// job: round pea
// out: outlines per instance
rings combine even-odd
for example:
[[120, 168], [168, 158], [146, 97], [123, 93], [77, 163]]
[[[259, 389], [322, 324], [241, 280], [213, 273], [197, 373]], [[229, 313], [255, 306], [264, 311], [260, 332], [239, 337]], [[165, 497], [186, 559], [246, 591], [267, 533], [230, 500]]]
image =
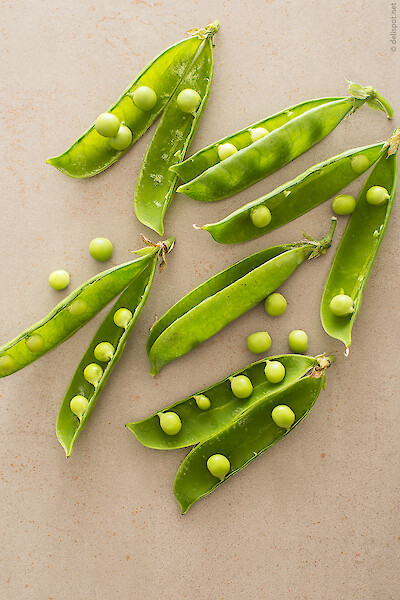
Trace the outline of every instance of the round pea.
[[117, 133], [114, 137], [110, 138], [110, 144], [112, 148], [118, 151], [122, 151], [128, 148], [132, 141], [132, 131], [125, 125], [121, 124]]
[[260, 228], [267, 226], [271, 222], [272, 216], [269, 208], [263, 205], [261, 205], [251, 209], [250, 214], [250, 218], [254, 226]]
[[364, 155], [357, 155], [351, 159], [351, 167], [354, 172], [358, 174], [362, 174], [365, 170], [367, 170], [370, 165], [370, 163], [368, 157]]
[[231, 388], [233, 393], [236, 397], [241, 399], [249, 397], [252, 393], [253, 389], [253, 385], [248, 377], [243, 375], [240, 375], [230, 378]]
[[356, 201], [354, 197], [350, 195], [346, 195], [342, 194], [344, 195], [339, 195], [335, 197], [332, 203], [332, 208], [335, 213], [340, 216], [344, 215], [348, 215], [352, 213], [356, 206]]
[[70, 402], [70, 408], [73, 413], [80, 418], [82, 417], [82, 416], [86, 411], [89, 403], [87, 398], [81, 395], [77, 395], [72, 398]]
[[15, 359], [11, 356], [6, 354], [0, 357], [0, 372], [5, 372], [10, 371], [14, 368], [15, 364]]
[[277, 405], [272, 411], [271, 416], [273, 420], [277, 426], [288, 430], [293, 424], [295, 420], [295, 414], [289, 406], [285, 405]]
[[163, 431], [168, 435], [176, 435], [181, 429], [182, 425], [180, 417], [174, 412], [168, 412], [164, 413], [160, 413], [158, 414], [160, 421], [160, 425]]
[[287, 306], [287, 302], [283, 295], [279, 293], [273, 293], [268, 296], [265, 301], [265, 310], [269, 316], [273, 316], [274, 317], [282, 315], [285, 311]]
[[107, 342], [102, 342], [97, 344], [94, 350], [94, 357], [98, 360], [102, 362], [106, 362], [110, 360], [113, 356], [115, 349], [111, 343]]
[[262, 127], [260, 127], [250, 130], [251, 140], [253, 143], [268, 134], [269, 132], [268, 130]]
[[111, 258], [113, 251], [113, 246], [112, 242], [108, 239], [103, 237], [99, 237], [92, 240], [89, 245], [89, 253], [95, 260], [103, 262], [108, 260]]
[[139, 86], [132, 94], [132, 98], [134, 103], [136, 107], [144, 111], [149, 111], [154, 107], [157, 102], [157, 96], [154, 90], [147, 86]]
[[201, 395], [195, 395], [194, 398], [197, 405], [201, 410], [207, 410], [211, 407], [211, 403], [208, 397], [203, 394], [199, 394]]
[[186, 113], [191, 113], [195, 111], [199, 106], [201, 101], [201, 97], [195, 90], [191, 89], [183, 89], [179, 94], [177, 98], [177, 105], [180, 110]]
[[213, 476], [218, 478], [222, 481], [229, 472], [231, 468], [229, 460], [223, 455], [219, 454], [216, 454], [209, 457], [207, 461], [207, 468]]
[[284, 379], [286, 371], [284, 366], [281, 362], [277, 361], [267, 361], [264, 371], [266, 377], [269, 382], [275, 384], [280, 383]]
[[220, 160], [223, 160], [228, 158], [234, 154], [238, 151], [236, 147], [233, 144], [229, 143], [224, 143], [218, 147], [218, 153]]
[[68, 310], [72, 316], [80, 316], [84, 314], [87, 310], [87, 303], [85, 300], [81, 299], [76, 299], [68, 306]]
[[345, 294], [339, 294], [332, 298], [330, 302], [330, 309], [332, 313], [336, 316], [341, 317], [347, 316], [352, 313], [354, 309], [353, 306], [354, 305], [353, 300], [351, 297]]
[[108, 137], [114, 137], [117, 133], [120, 127], [120, 121], [117, 116], [111, 113], [101, 113], [97, 118], [95, 122], [95, 129], [101, 136]]
[[297, 353], [303, 353], [307, 350], [308, 346], [308, 336], [305, 331], [301, 330], [294, 330], [290, 332], [288, 338], [290, 350]]
[[84, 370], [84, 378], [90, 383], [95, 386], [97, 385], [101, 378], [103, 374], [103, 370], [101, 366], [95, 363], [90, 363], [92, 364], [87, 365]]
[[68, 287], [70, 281], [70, 277], [67, 271], [63, 270], [56, 270], [50, 274], [48, 280], [51, 287], [55, 290], [63, 290]]
[[32, 335], [26, 339], [26, 345], [29, 350], [34, 353], [38, 353], [39, 352], [43, 349], [44, 345], [44, 341], [43, 337], [39, 334], [34, 334]]
[[369, 204], [374, 205], [381, 205], [387, 202], [390, 197], [387, 189], [383, 187], [379, 186], [373, 186], [366, 192], [366, 200]]
[[272, 341], [270, 335], [266, 332], [257, 332], [248, 336], [247, 341], [247, 346], [250, 351], [256, 354], [259, 353], [263, 353], [269, 350], [271, 346]]
[[119, 308], [115, 313], [113, 318], [114, 322], [117, 326], [125, 329], [132, 318], [132, 313], [129, 309], [123, 308]]

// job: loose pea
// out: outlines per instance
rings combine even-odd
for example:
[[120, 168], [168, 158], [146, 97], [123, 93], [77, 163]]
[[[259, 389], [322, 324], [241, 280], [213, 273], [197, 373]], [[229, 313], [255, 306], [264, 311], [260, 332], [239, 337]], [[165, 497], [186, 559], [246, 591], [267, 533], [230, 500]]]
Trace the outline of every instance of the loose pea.
[[305, 331], [301, 330], [294, 330], [290, 332], [288, 337], [289, 345], [290, 349], [294, 352], [299, 353], [303, 353], [307, 350], [308, 346], [308, 336]]
[[113, 246], [112, 242], [108, 239], [103, 237], [99, 237], [92, 240], [89, 245], [89, 253], [95, 260], [103, 262], [108, 260], [111, 258], [113, 251]]
[[250, 130], [251, 140], [254, 144], [254, 142], [260, 139], [269, 133], [270, 132], [266, 129], [262, 127], [257, 128]]
[[281, 362], [277, 361], [267, 361], [264, 371], [266, 377], [269, 382], [274, 384], [279, 383], [284, 379], [286, 371], [284, 366]]
[[106, 362], [110, 360], [112, 357], [114, 353], [115, 349], [113, 345], [111, 343], [107, 342], [102, 342], [98, 344], [97, 344], [94, 350], [94, 357], [98, 360], [102, 362]]
[[257, 332], [248, 336], [247, 341], [247, 346], [250, 351], [254, 353], [263, 353], [269, 350], [271, 346], [272, 341], [270, 335], [266, 332]]
[[163, 431], [168, 435], [176, 435], [181, 429], [182, 425], [180, 417], [176, 413], [172, 412], [167, 412], [165, 413], [160, 413], [158, 414], [160, 421], [160, 425]]
[[265, 310], [269, 316], [273, 316], [274, 317], [282, 315], [285, 311], [287, 306], [287, 302], [283, 295], [279, 293], [273, 293], [268, 296], [265, 301]]
[[250, 380], [247, 376], [239, 375], [234, 377], [230, 378], [231, 388], [233, 393], [236, 397], [241, 399], [246, 398], [250, 396], [253, 390], [253, 386]]
[[358, 174], [362, 174], [369, 166], [369, 160], [367, 156], [363, 155], [359, 155], [354, 157], [351, 159], [351, 167], [354, 172]]
[[117, 133], [120, 127], [120, 121], [117, 116], [111, 113], [101, 113], [97, 118], [95, 122], [95, 128], [98, 133], [102, 136], [107, 137], [114, 137]]
[[339, 195], [333, 200], [332, 207], [333, 211], [339, 216], [351, 214], [354, 210], [356, 206], [356, 201], [354, 197], [350, 195], [346, 195]]
[[72, 398], [70, 402], [70, 408], [73, 413], [80, 418], [81, 418], [84, 413], [86, 412], [88, 405], [88, 399], [85, 397], [81, 395], [77, 395]]
[[354, 305], [353, 300], [351, 297], [345, 294], [339, 294], [332, 298], [330, 302], [330, 309], [332, 313], [336, 316], [341, 317], [347, 316], [352, 313], [354, 309], [353, 306]]
[[26, 345], [29, 350], [34, 353], [38, 353], [39, 352], [43, 349], [44, 345], [44, 341], [43, 337], [39, 334], [35, 334], [29, 337], [28, 337], [26, 341]]
[[385, 203], [390, 197], [387, 189], [383, 187], [379, 186], [373, 186], [366, 192], [366, 200], [369, 204], [374, 205], [381, 205]]
[[110, 143], [111, 147], [118, 151], [122, 151], [129, 147], [132, 141], [132, 131], [125, 125], [121, 124], [119, 129], [117, 133], [114, 137], [110, 138]]
[[260, 228], [267, 226], [271, 222], [272, 216], [270, 210], [265, 205], [261, 205], [251, 209], [250, 214], [250, 218], [254, 226]]
[[224, 143], [218, 147], [218, 153], [220, 160], [223, 160], [231, 156], [237, 152], [237, 149], [233, 144], [229, 143]]
[[195, 111], [199, 106], [201, 101], [201, 97], [195, 90], [191, 89], [183, 89], [179, 94], [177, 98], [177, 105], [180, 110], [186, 113], [191, 113]]
[[9, 355], [6, 354], [0, 357], [0, 372], [5, 372], [10, 371], [13, 369], [15, 365], [15, 361], [13, 357]]
[[62, 290], [69, 286], [70, 281], [70, 277], [67, 271], [63, 270], [56, 270], [49, 275], [49, 283], [51, 287], [55, 290]]
[[152, 109], [155, 105], [157, 101], [157, 96], [154, 90], [147, 86], [139, 86], [132, 94], [132, 98], [135, 105], [140, 109], [144, 111], [148, 111]]
[[68, 310], [72, 316], [80, 316], [84, 314], [87, 310], [87, 303], [85, 300], [81, 299], [76, 299], [69, 305]]
[[101, 366], [95, 363], [90, 363], [92, 364], [87, 365], [84, 370], [84, 378], [90, 383], [96, 387], [101, 378], [103, 374], [103, 370]]
[[201, 410], [207, 410], [211, 407], [211, 403], [208, 397], [203, 394], [199, 394], [201, 395], [195, 395], [194, 398], [197, 405]]
[[207, 461], [207, 468], [213, 476], [218, 478], [222, 481], [229, 472], [231, 468], [229, 460], [223, 455], [219, 454], [216, 454], [209, 457]]
[[293, 424], [295, 420], [295, 414], [289, 406], [285, 405], [277, 405], [272, 411], [271, 416], [273, 420], [277, 426], [288, 430]]
[[132, 313], [129, 309], [123, 308], [119, 308], [115, 313], [113, 318], [114, 322], [117, 326], [125, 329], [132, 318]]

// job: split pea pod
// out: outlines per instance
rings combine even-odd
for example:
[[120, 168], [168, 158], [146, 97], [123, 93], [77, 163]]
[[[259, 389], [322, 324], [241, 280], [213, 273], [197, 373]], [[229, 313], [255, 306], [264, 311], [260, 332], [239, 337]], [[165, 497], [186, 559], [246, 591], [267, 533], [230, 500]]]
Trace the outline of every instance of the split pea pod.
[[[289, 116], [286, 123], [234, 153], [207, 169], [190, 181], [180, 186], [177, 191], [197, 200], [204, 201], [217, 201], [228, 197], [246, 188], [281, 168], [312, 147], [327, 136], [345, 117], [356, 110], [366, 102], [374, 108], [386, 111], [389, 117], [393, 116], [392, 109], [379, 93], [370, 87], [362, 87], [352, 83], [349, 88], [350, 97], [331, 100], [326, 98], [320, 99], [316, 106], [293, 118]], [[177, 173], [179, 167], [172, 167]]]
[[255, 306], [278, 288], [305, 260], [324, 253], [329, 248], [337, 219], [333, 219], [331, 230], [327, 236], [318, 242], [309, 237], [305, 241], [268, 248], [246, 258], [206, 281], [180, 300], [154, 324], [147, 341], [147, 351], [151, 365], [151, 374], [155, 375], [164, 365], [185, 354], [202, 342], [210, 338], [228, 324]]
[[[351, 343], [352, 328], [361, 308], [362, 298], [389, 222], [396, 196], [398, 183], [398, 174], [397, 153], [400, 141], [400, 129], [397, 129], [387, 144], [387, 149], [374, 166], [357, 199], [355, 210], [351, 215], [347, 226], [335, 255], [325, 286], [321, 303], [321, 321], [326, 332], [331, 336], [343, 342], [348, 350]], [[381, 194], [376, 204], [374, 197], [370, 198], [371, 190]]]
[[[214, 30], [210, 30], [209, 35], [173, 94], [165, 109], [155, 133], [146, 151], [136, 186], [134, 200], [134, 207], [136, 215], [140, 222], [162, 235], [164, 231], [163, 218], [177, 187], [178, 175], [168, 168], [179, 161], [183, 160], [206, 106], [211, 90], [213, 70], [213, 46], [212, 37], [219, 25], [215, 24]], [[187, 106], [184, 100], [186, 95], [193, 99], [193, 104]]]
[[[77, 368], [65, 395], [60, 408], [57, 421], [57, 436], [65, 451], [67, 456], [71, 455], [75, 441], [85, 426], [92, 412], [100, 394], [122, 354], [127, 341], [146, 302], [152, 285], [159, 256], [170, 251], [173, 245], [174, 238], [170, 238], [164, 242], [160, 243], [151, 254], [151, 258], [146, 267], [130, 284], [120, 296], [98, 329]], [[76, 410], [74, 403], [83, 409]]]

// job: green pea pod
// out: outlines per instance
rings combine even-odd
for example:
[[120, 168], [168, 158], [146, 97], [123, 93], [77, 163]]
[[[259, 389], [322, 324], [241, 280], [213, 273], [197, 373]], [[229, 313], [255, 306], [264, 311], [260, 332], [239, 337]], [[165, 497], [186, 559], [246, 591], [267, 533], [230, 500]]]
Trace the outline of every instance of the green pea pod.
[[[220, 221], [204, 225], [202, 229], [208, 231], [217, 243], [231, 244], [243, 242], [257, 238], [294, 220], [332, 197], [366, 171], [385, 151], [386, 143], [383, 142], [350, 150], [331, 158], [312, 167], [294, 179], [282, 185], [271, 192], [247, 204], [233, 212]], [[265, 206], [271, 211], [271, 220], [269, 224], [263, 227], [256, 227], [251, 218], [252, 211], [259, 206]], [[367, 159], [362, 167], [353, 168], [353, 159], [360, 156]]]
[[[377, 162], [358, 196], [355, 210], [352, 214], [335, 255], [325, 286], [321, 303], [321, 319], [323, 327], [329, 335], [343, 342], [348, 350], [351, 343], [351, 332], [356, 318], [361, 308], [362, 298], [380, 247], [388, 226], [397, 191], [398, 179], [397, 153], [400, 140], [400, 129], [397, 129], [387, 144], [388, 149]], [[330, 302], [336, 295], [345, 294], [353, 300], [353, 307], [347, 316], [335, 316], [330, 309]], [[369, 204], [366, 199], [366, 195], [371, 186], [380, 186], [386, 189], [390, 196], [387, 202], [379, 206]]]
[[[115, 150], [110, 144], [109, 138], [101, 136], [94, 128], [94, 124], [69, 148], [63, 154], [48, 159], [47, 163], [53, 165], [63, 173], [74, 178], [85, 178], [93, 176], [103, 171], [119, 159], [143, 134], [150, 126], [166, 105], [188, 67], [192, 62], [204, 38], [215, 25], [211, 25], [202, 30], [193, 30], [189, 32], [192, 37], [181, 41], [161, 53], [142, 70], [133, 82], [123, 93], [117, 101], [108, 110], [132, 131], [132, 140], [128, 147], [121, 151]], [[152, 109], [142, 110], [135, 105], [131, 95], [137, 88], [142, 86], [150, 87], [157, 94], [157, 100]]]
[[[269, 359], [278, 360], [284, 365], [286, 373], [285, 377], [281, 383], [273, 384], [267, 380], [264, 373], [265, 359], [254, 363], [234, 374], [236, 376], [241, 374], [249, 377], [253, 386], [253, 392], [250, 397], [239, 401], [232, 393], [228, 376], [220, 382], [166, 408], [162, 412], [172, 411], [178, 415], [182, 423], [182, 427], [178, 434], [172, 436], [165, 433], [160, 426], [159, 411], [146, 419], [135, 423], [127, 423], [127, 427], [144, 446], [157, 449], [171, 449], [185, 447], [196, 444], [208, 438], [232, 423], [252, 405], [257, 401], [269, 395], [285, 389], [307, 373], [311, 369], [319, 364], [316, 359], [301, 355], [281, 355]], [[204, 395], [210, 400], [210, 408], [206, 410], [200, 410], [193, 396]]]
[[[218, 30], [215, 26], [177, 88], [170, 100], [161, 118], [160, 122], [144, 156], [142, 166], [136, 186], [134, 201], [134, 207], [136, 215], [140, 222], [162, 235], [164, 231], [163, 218], [177, 187], [178, 175], [169, 170], [170, 166], [183, 159], [198, 126], [202, 115], [206, 107], [211, 90], [213, 69], [213, 51], [212, 36]], [[201, 102], [194, 114], [184, 112], [177, 106], [177, 97], [183, 90], [188, 88], [196, 91], [201, 96]]]
[[[180, 186], [177, 191], [197, 200], [204, 201], [214, 201], [226, 198], [246, 188], [279, 169], [290, 162], [323, 139], [349, 114], [358, 109], [363, 103], [377, 95], [376, 91], [371, 88], [363, 88], [366, 92], [366, 98], [360, 99], [353, 96], [327, 102], [322, 98], [321, 104], [301, 114], [272, 132], [206, 170], [194, 179]], [[386, 103], [388, 116], [392, 116], [393, 112], [390, 106]]]
[[[260, 454], [272, 446], [285, 436], [305, 418], [315, 403], [325, 382], [325, 372], [333, 357], [316, 357], [320, 364], [316, 364], [302, 377], [296, 379], [290, 384], [271, 393], [261, 394], [231, 423], [198, 445], [186, 456], [177, 473], [174, 484], [174, 494], [184, 514], [193, 503], [211, 492], [222, 483], [243, 468]], [[216, 453], [228, 458], [230, 469], [225, 478], [221, 480], [211, 474], [207, 467], [207, 460]], [[271, 416], [272, 410], [279, 405], [286, 405], [294, 412], [295, 420], [292, 426], [287, 430], [275, 424]]]
[[177, 303], [156, 323], [150, 333], [147, 343], [147, 350], [151, 365], [151, 374], [155, 375], [164, 365], [188, 352], [202, 342], [210, 338], [229, 323], [251, 309], [275, 290], [307, 259], [325, 252], [329, 248], [337, 219], [333, 219], [331, 230], [323, 240], [317, 242], [311, 238], [298, 243], [278, 246], [263, 250], [239, 262], [200, 285]]
[[[76, 438], [84, 428], [103, 389], [111, 373], [122, 354], [127, 341], [146, 302], [153, 282], [159, 255], [163, 252], [170, 252], [175, 238], [170, 238], [165, 242], [159, 245], [155, 253], [151, 254], [151, 260], [123, 292], [100, 326], [78, 366], [62, 402], [57, 419], [57, 437], [64, 448], [67, 456], [71, 455]], [[86, 366], [93, 363], [101, 365], [103, 372], [95, 386], [85, 379], [84, 370]], [[108, 342], [114, 349], [111, 358], [107, 361], [96, 360], [94, 352], [97, 345], [103, 342]], [[83, 396], [88, 401], [87, 408], [81, 417], [75, 416], [70, 407], [71, 399], [78, 395]], [[121, 307], [131, 312], [131, 318], [121, 327], [116, 325], [114, 321], [114, 315]]]

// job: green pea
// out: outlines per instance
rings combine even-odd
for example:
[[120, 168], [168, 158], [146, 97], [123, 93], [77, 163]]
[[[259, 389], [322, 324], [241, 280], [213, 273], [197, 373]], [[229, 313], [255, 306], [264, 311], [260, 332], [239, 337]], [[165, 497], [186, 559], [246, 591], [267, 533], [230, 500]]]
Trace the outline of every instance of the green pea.
[[284, 365], [278, 361], [267, 361], [264, 371], [266, 377], [269, 382], [275, 384], [280, 383], [284, 379], [286, 372]]
[[370, 165], [370, 163], [368, 157], [364, 155], [357, 155], [351, 159], [351, 167], [354, 172], [358, 174], [362, 174], [365, 170], [367, 170]]
[[32, 335], [26, 339], [26, 345], [29, 350], [34, 353], [38, 353], [39, 352], [43, 349], [44, 345], [44, 341], [43, 337], [39, 334], [35, 334], [33, 335]]
[[356, 201], [354, 197], [350, 195], [346, 195], [342, 194], [344, 195], [339, 195], [334, 199], [332, 204], [332, 208], [335, 213], [340, 216], [347, 215], [351, 214], [354, 210], [356, 206]]
[[87, 398], [81, 395], [77, 395], [72, 398], [70, 402], [70, 408], [73, 413], [80, 419], [82, 416], [86, 411], [89, 403]]
[[253, 143], [268, 134], [269, 132], [268, 130], [262, 127], [260, 127], [250, 130], [251, 140]]
[[160, 421], [160, 425], [163, 431], [168, 435], [176, 435], [181, 429], [182, 425], [180, 417], [174, 412], [167, 412], [165, 413], [158, 413]]
[[87, 310], [88, 306], [86, 301], [82, 299], [76, 299], [68, 306], [68, 310], [72, 316], [80, 316], [84, 314]]
[[198, 407], [202, 410], [207, 410], [211, 407], [211, 403], [208, 397], [203, 394], [199, 394], [194, 396], [193, 397]]
[[117, 326], [125, 329], [132, 318], [132, 313], [129, 309], [123, 308], [119, 308], [115, 313], [113, 318], [114, 322]]
[[55, 290], [62, 290], [68, 287], [70, 281], [70, 277], [67, 271], [63, 270], [56, 270], [50, 274], [48, 280], [51, 287]]
[[144, 111], [148, 111], [152, 109], [156, 105], [157, 101], [157, 95], [153, 89], [147, 86], [139, 86], [131, 95], [134, 103], [136, 107]]
[[253, 391], [253, 386], [250, 380], [247, 376], [241, 375], [230, 378], [231, 388], [232, 392], [236, 397], [241, 399], [249, 397]]
[[330, 302], [330, 310], [335, 316], [342, 317], [348, 316], [350, 314], [354, 311], [354, 304], [353, 299], [349, 296], [345, 294], [339, 294], [332, 298]]
[[115, 349], [111, 343], [107, 342], [102, 342], [97, 344], [94, 350], [94, 356], [98, 361], [105, 362], [109, 361], [113, 356]]
[[237, 152], [237, 149], [233, 144], [229, 143], [224, 143], [218, 147], [218, 153], [220, 160], [224, 160], [224, 159], [228, 158]]
[[273, 293], [268, 296], [265, 301], [265, 310], [269, 316], [276, 317], [282, 315], [285, 311], [287, 306], [287, 302], [283, 295], [279, 293]]
[[295, 420], [295, 414], [289, 406], [285, 405], [277, 405], [272, 411], [271, 416], [273, 420], [277, 426], [288, 430], [293, 424]]
[[121, 124], [119, 129], [117, 133], [114, 137], [110, 138], [110, 144], [112, 148], [118, 151], [122, 151], [128, 148], [132, 141], [132, 131], [125, 125]]
[[226, 476], [230, 471], [231, 467], [229, 460], [223, 455], [216, 454], [209, 457], [207, 461], [207, 468], [212, 475], [223, 481]]
[[247, 346], [250, 351], [254, 353], [263, 353], [269, 350], [271, 346], [272, 341], [270, 335], [266, 332], [257, 332], [248, 336], [247, 341]]
[[252, 222], [255, 227], [260, 228], [267, 226], [271, 222], [272, 216], [269, 208], [263, 205], [261, 205], [251, 209], [250, 214], [250, 218]]
[[299, 353], [303, 353], [307, 350], [308, 346], [308, 336], [305, 331], [301, 330], [294, 330], [290, 332], [288, 337], [289, 345], [290, 349], [294, 352]]
[[191, 89], [183, 89], [179, 94], [177, 98], [177, 105], [180, 110], [186, 113], [193, 113], [199, 106], [201, 101], [201, 97], [195, 90]]
[[97, 118], [95, 122], [95, 128], [98, 133], [102, 136], [107, 137], [114, 137], [117, 133], [120, 127], [120, 121], [117, 116], [111, 113], [101, 113]]
[[13, 357], [9, 355], [6, 354], [0, 357], [0, 372], [5, 372], [10, 371], [13, 369], [15, 365], [15, 361]]
[[390, 197], [387, 189], [383, 187], [379, 186], [373, 186], [366, 192], [366, 200], [369, 204], [374, 205], [381, 205], [387, 202]]
[[112, 242], [108, 239], [103, 237], [99, 237], [92, 240], [89, 245], [89, 253], [95, 260], [103, 262], [108, 260], [111, 258], [113, 251], [113, 246]]
[[92, 364], [87, 365], [84, 370], [84, 378], [90, 383], [96, 387], [98, 383], [102, 377], [103, 373], [103, 370], [101, 366], [95, 363], [90, 363]]

